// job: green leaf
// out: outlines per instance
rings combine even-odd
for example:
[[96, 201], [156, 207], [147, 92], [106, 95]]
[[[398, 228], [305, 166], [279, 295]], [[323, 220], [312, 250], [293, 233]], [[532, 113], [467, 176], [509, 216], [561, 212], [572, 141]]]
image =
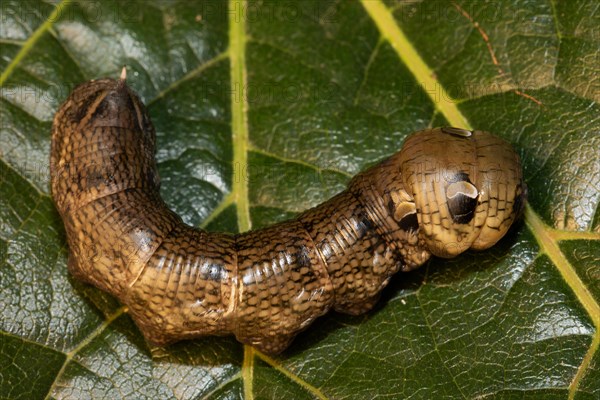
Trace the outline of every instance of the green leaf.
[[[598, 10], [596, 1], [443, 1], [399, 2], [394, 0], [332, 1], [73, 1], [49, 2], [6, 0], [1, 3], [0, 112], [0, 398], [262, 398], [554, 398], [597, 399], [600, 395], [600, 166], [600, 80]], [[419, 270], [395, 276], [375, 310], [359, 318], [330, 313], [300, 334], [287, 351], [273, 359], [227, 337], [207, 337], [162, 348], [149, 347], [123, 308], [113, 298], [70, 277], [66, 269], [67, 249], [63, 226], [50, 198], [48, 162], [52, 116], [76, 83], [104, 76], [117, 77], [123, 64], [128, 66], [128, 82], [146, 102], [158, 136], [158, 159], [164, 199], [190, 224], [231, 233], [284, 220], [342, 190], [352, 175], [398, 150], [408, 133], [431, 126], [454, 125], [490, 130], [511, 142], [522, 157], [530, 200], [524, 219], [498, 245], [486, 252], [469, 252], [453, 260], [433, 260]]]

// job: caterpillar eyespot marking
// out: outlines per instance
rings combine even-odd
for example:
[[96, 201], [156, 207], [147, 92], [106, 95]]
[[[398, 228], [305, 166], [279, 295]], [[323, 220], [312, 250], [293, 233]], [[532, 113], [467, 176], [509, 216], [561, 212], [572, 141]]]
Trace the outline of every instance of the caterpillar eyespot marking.
[[419, 267], [432, 256], [453, 257], [469, 248], [484, 249], [496, 244], [522, 212], [527, 197], [519, 158], [509, 144], [490, 133], [453, 128], [427, 129], [410, 135], [399, 152], [354, 177], [344, 192], [288, 221], [258, 230], [235, 234], [215, 233], [188, 226], [168, 208], [159, 195], [159, 179], [155, 158], [156, 142], [154, 129], [143, 103], [127, 85], [123, 74], [119, 80], [101, 79], [78, 85], [59, 109], [53, 121], [51, 155], [51, 193], [64, 223], [70, 252], [68, 263], [69, 273], [117, 297], [127, 308], [148, 342], [159, 345], [203, 335], [234, 334], [238, 340], [271, 354], [284, 350], [297, 333], [331, 309], [351, 314], [361, 314], [372, 308], [391, 275]]

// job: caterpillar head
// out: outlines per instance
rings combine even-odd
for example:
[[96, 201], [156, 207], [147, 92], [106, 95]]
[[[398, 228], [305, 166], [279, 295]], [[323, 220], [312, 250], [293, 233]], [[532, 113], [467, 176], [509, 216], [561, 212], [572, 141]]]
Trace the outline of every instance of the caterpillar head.
[[523, 180], [519, 158], [510, 145], [498, 137], [482, 131], [472, 131], [456, 128], [439, 128], [415, 133], [407, 139], [397, 159], [402, 176], [403, 188], [412, 199], [419, 227], [419, 236], [425, 240], [429, 251], [438, 257], [453, 257], [469, 248], [484, 249], [492, 246], [505, 234], [513, 222], [522, 212], [526, 199], [527, 191]]

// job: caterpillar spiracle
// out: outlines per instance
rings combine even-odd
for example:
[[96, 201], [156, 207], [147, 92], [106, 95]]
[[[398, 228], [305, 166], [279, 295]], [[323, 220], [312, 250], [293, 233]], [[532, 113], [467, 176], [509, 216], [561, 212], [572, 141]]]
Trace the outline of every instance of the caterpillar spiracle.
[[186, 225], [161, 199], [155, 153], [155, 131], [143, 103], [127, 85], [124, 76], [117, 80], [107, 78], [86, 82], [75, 88], [56, 114], [52, 126], [51, 165], [51, 193], [64, 223], [70, 252], [67, 269], [77, 278], [110, 293], [126, 305], [135, 322], [149, 343], [161, 345], [196, 336], [234, 334], [238, 340], [271, 354], [283, 351], [297, 333], [332, 308], [343, 313], [358, 314], [371, 310], [393, 273], [415, 269], [433, 256], [452, 258], [469, 248], [484, 249], [493, 245], [505, 234], [522, 210], [527, 196], [519, 158], [509, 144], [490, 133], [453, 128], [427, 129], [410, 135], [399, 152], [354, 177], [344, 192], [288, 221], [257, 230], [236, 234], [214, 233]]

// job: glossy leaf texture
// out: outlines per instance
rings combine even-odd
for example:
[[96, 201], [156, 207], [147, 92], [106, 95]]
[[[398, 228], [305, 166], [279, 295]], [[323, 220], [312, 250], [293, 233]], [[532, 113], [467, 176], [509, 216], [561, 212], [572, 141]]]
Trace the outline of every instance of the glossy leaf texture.
[[[556, 398], [593, 399], [600, 398], [600, 104], [600, 11], [594, 0], [418, 1], [373, 0], [353, 1], [66, 1], [56, 2], [4, 0], [1, 4], [0, 45], [0, 256], [0, 397], [12, 399], [124, 398], [233, 399], [325, 398], [330, 399]], [[117, 77], [125, 64], [129, 83], [144, 99], [157, 131], [163, 197], [188, 223], [212, 230], [235, 232], [279, 222], [342, 191], [352, 175], [398, 150], [409, 132], [433, 126], [450, 125], [488, 130], [510, 141], [522, 157], [530, 200], [524, 219], [493, 250], [467, 253], [451, 261], [435, 259], [419, 270], [395, 276], [375, 310], [359, 318], [330, 313], [305, 330], [281, 356], [268, 357], [227, 337], [208, 337], [161, 348], [149, 347], [122, 307], [114, 299], [71, 278], [66, 271], [67, 249], [62, 223], [49, 196], [50, 127], [54, 112], [77, 83], [105, 76]]]

